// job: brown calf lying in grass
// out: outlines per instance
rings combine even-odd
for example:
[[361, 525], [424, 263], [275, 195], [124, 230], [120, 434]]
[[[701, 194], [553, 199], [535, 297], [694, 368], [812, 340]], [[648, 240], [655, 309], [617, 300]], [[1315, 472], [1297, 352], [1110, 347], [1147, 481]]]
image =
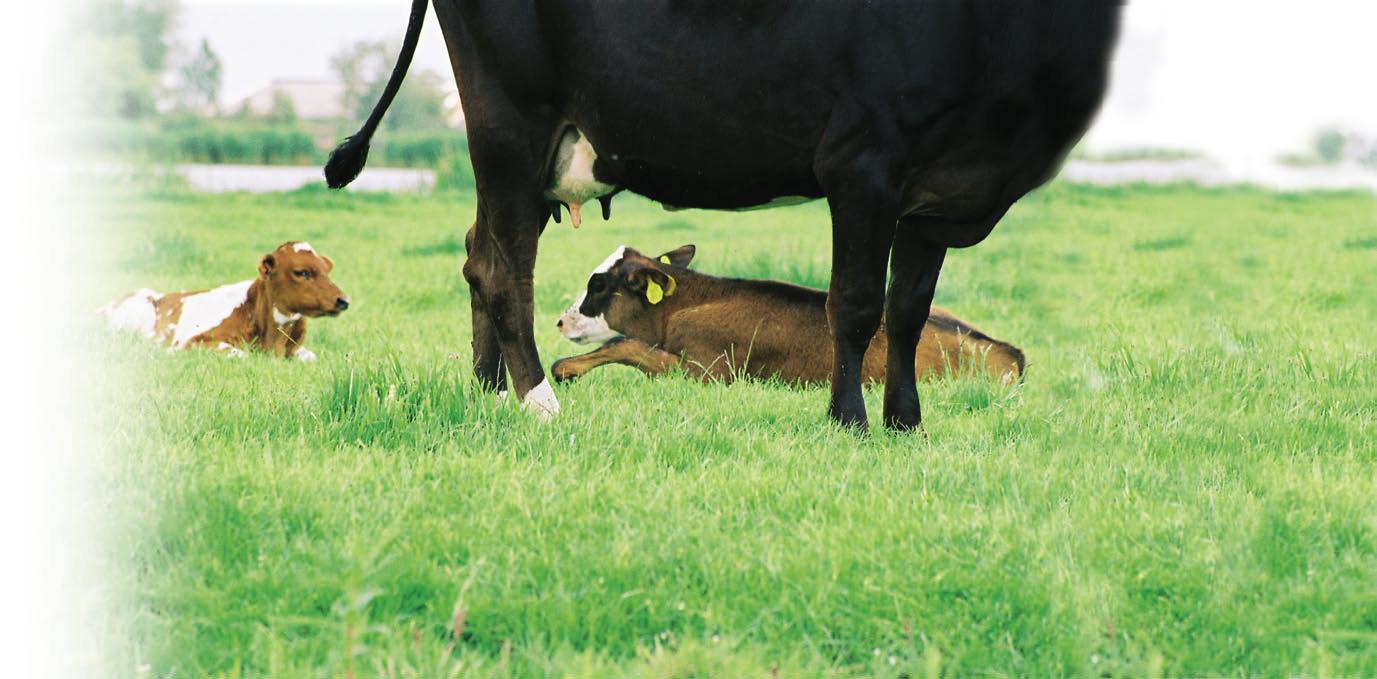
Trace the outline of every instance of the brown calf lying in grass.
[[278, 356], [308, 361], [315, 359], [315, 354], [302, 346], [306, 332], [306, 317], [336, 316], [348, 307], [349, 300], [328, 276], [334, 263], [304, 242], [287, 242], [260, 259], [258, 278], [207, 290], [165, 293], [142, 289], [99, 310], [116, 327], [136, 332], [176, 349], [202, 345], [232, 356], [241, 356], [246, 349], [256, 349]]
[[[593, 272], [583, 293], [557, 322], [565, 337], [577, 343], [607, 343], [586, 354], [557, 361], [551, 368], [556, 381], [572, 380], [597, 367], [613, 363], [631, 365], [653, 376], [677, 368], [701, 379], [730, 381], [740, 373], [760, 378], [778, 377], [790, 383], [817, 383], [829, 380], [833, 358], [826, 311], [826, 292], [775, 281], [716, 278], [687, 269], [696, 249], [689, 244], [652, 260], [631, 248], [619, 248]], [[1025, 357], [1019, 348], [991, 338], [935, 305], [923, 330], [914, 360], [918, 377], [930, 378], [981, 370], [1008, 384], [1022, 377]], [[862, 381], [885, 381], [887, 338], [881, 326], [864, 354]]]

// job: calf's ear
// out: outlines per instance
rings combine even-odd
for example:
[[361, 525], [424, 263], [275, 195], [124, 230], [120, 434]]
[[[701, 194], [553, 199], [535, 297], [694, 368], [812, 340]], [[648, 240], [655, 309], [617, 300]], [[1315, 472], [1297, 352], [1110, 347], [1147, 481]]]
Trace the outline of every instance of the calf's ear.
[[658, 259], [659, 261], [681, 267], [687, 267], [694, 257], [696, 253], [696, 248], [693, 244], [688, 244], [662, 254]]
[[628, 277], [629, 287], [638, 295], [643, 297], [652, 305], [659, 304], [664, 298], [674, 294], [677, 287], [675, 279], [667, 273], [651, 267], [642, 267], [630, 273]]
[[273, 254], [268, 254], [263, 256], [258, 267], [260, 274], [266, 276], [271, 274], [276, 268], [276, 261]]
[[321, 255], [321, 259], [325, 262], [325, 271], [327, 274], [332, 271], [334, 267], [334, 263], [332, 259], [327, 256]]

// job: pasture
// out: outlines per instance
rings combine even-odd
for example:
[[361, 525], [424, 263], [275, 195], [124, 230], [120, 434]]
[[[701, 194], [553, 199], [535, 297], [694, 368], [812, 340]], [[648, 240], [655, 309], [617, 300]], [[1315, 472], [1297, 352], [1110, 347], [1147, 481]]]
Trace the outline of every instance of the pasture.
[[[928, 439], [876, 429], [860, 438], [826, 420], [826, 387], [799, 389], [766, 382], [707, 385], [609, 366], [557, 391], [565, 413], [546, 424], [475, 390], [470, 375], [468, 292], [458, 272], [474, 208], [470, 197], [300, 193], [204, 196], [169, 189], [112, 201], [91, 307], [139, 286], [172, 291], [250, 278], [259, 257], [287, 239], [306, 239], [338, 263], [332, 277], [354, 300], [343, 317], [313, 321], [306, 345], [321, 356], [316, 364], [178, 354], [90, 325], [95, 354], [115, 389], [101, 418], [110, 513], [98, 518], [119, 604], [110, 617], [114, 674], [165, 677], [604, 677], [1377, 676], [1377, 202], [1368, 193], [1276, 194], [1254, 189], [1090, 188], [1057, 183], [1024, 199], [984, 244], [948, 255], [936, 302], [1028, 353], [1027, 381], [1013, 388], [975, 380], [921, 385]], [[673, 212], [621, 195], [609, 221], [551, 224], [541, 242], [536, 278], [537, 338], [544, 363], [585, 350], [561, 340], [554, 323], [596, 263], [623, 242], [653, 254], [690, 242], [699, 246], [695, 269], [825, 286], [830, 242], [823, 203], [756, 213]], [[879, 421], [880, 389], [867, 392], [872, 424]]]

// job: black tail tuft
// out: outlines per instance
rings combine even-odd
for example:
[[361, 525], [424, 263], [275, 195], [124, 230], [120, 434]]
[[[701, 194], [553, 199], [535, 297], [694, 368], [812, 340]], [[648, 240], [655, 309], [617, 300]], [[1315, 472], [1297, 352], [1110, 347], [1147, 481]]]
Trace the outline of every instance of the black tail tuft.
[[366, 163], [369, 149], [369, 134], [357, 134], [349, 137], [332, 151], [326, 164], [324, 170], [327, 185], [333, 189], [343, 188], [351, 182], [360, 174]]
[[333, 189], [343, 188], [360, 174], [366, 162], [369, 146], [369, 141], [378, 128], [383, 116], [398, 92], [415, 52], [429, 0], [412, 0], [411, 12], [398, 60], [379, 98], [368, 118], [356, 134], [349, 137], [332, 152], [324, 169], [327, 185]]

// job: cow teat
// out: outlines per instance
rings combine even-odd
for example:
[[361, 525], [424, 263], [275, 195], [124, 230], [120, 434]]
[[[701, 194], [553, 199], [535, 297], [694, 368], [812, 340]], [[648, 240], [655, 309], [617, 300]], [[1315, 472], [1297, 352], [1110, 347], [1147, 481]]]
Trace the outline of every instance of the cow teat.
[[558, 137], [550, 165], [550, 178], [545, 191], [545, 199], [552, 201], [552, 214], [558, 224], [558, 204], [562, 203], [568, 208], [573, 226], [577, 229], [581, 224], [581, 206], [594, 198], [602, 200], [604, 220], [610, 217], [610, 195], [616, 191], [616, 187], [598, 179], [595, 174], [595, 164], [598, 156], [591, 143], [576, 127], [568, 125]]

